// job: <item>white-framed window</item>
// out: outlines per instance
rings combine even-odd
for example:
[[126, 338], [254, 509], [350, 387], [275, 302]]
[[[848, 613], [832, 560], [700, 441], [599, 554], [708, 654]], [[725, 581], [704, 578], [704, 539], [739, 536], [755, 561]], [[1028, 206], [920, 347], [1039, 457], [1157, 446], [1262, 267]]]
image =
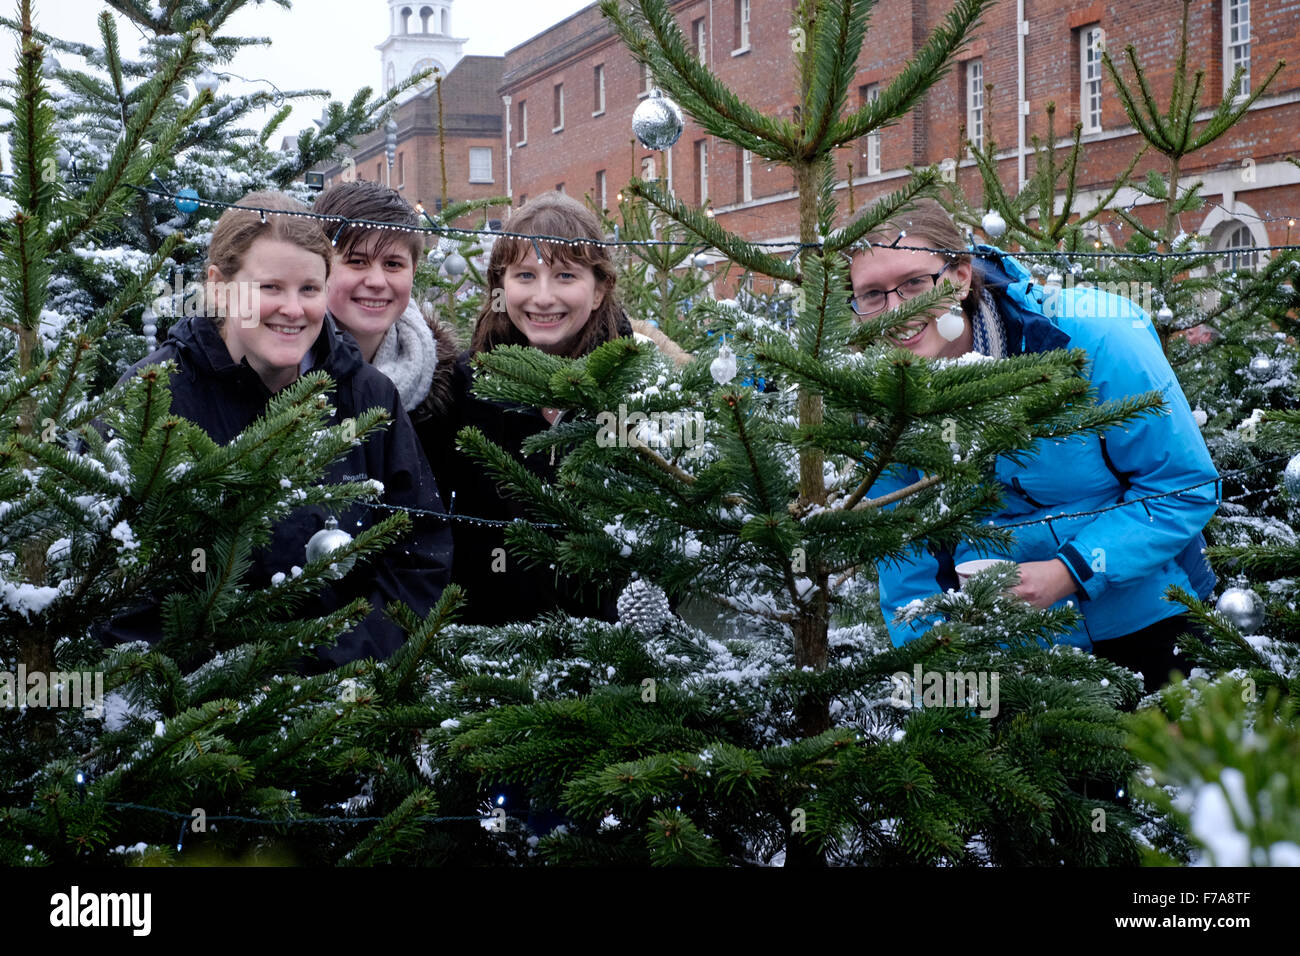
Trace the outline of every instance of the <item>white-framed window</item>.
[[641, 92], [638, 94], [638, 98], [646, 96], [650, 93], [653, 87], [653, 79], [650, 68], [648, 64], [643, 64], [642, 69], [642, 76], [643, 84]]
[[599, 205], [602, 210], [607, 209], [607, 179], [605, 170], [601, 169], [596, 172], [596, 197]]
[[[881, 153], [881, 145], [882, 139], [880, 131], [876, 130], [866, 136], [865, 151], [866, 165], [865, 172], [867, 176], [880, 175], [882, 170]], [[878, 100], [880, 95], [880, 83], [873, 83], [862, 87], [861, 92], [862, 100], [864, 105]]]
[[642, 158], [641, 163], [641, 178], [647, 181], [656, 179], [656, 165], [654, 156], [647, 156]]
[[967, 62], [965, 71], [966, 91], [966, 121], [967, 137], [976, 149], [982, 149], [984, 145], [984, 85], [982, 59], [975, 59]]
[[694, 20], [692, 24], [692, 39], [696, 56], [700, 63], [707, 63], [707, 51], [706, 42], [707, 38], [706, 25], [706, 18], [702, 17]]
[[518, 132], [518, 138], [515, 146], [524, 146], [527, 142], [527, 105], [525, 100], [520, 100], [517, 104], [517, 117], [516, 124]]
[[474, 183], [493, 183], [492, 152], [492, 147], [469, 147], [469, 182]]
[[603, 64], [596, 64], [593, 69], [594, 97], [593, 116], [598, 116], [604, 113], [606, 108], [605, 85], [605, 73]]
[[1253, 271], [1259, 267], [1259, 256], [1254, 235], [1248, 226], [1238, 221], [1221, 228], [1221, 237], [1216, 244], [1217, 250], [1227, 253], [1220, 259], [1216, 260], [1215, 272]]
[[1094, 133], [1101, 131], [1102, 67], [1101, 56], [1104, 44], [1104, 35], [1100, 26], [1096, 24], [1082, 28], [1079, 32], [1080, 44], [1080, 115], [1084, 133]]
[[750, 0], [734, 0], [734, 15], [733, 19], [735, 47], [732, 52], [733, 56], [749, 51], [750, 46], [749, 28], [750, 24]]
[[1250, 65], [1250, 0], [1223, 0], [1223, 32], [1224, 42], [1223, 61], [1224, 93], [1229, 92], [1229, 87], [1238, 66], [1244, 70], [1240, 83], [1233, 95], [1242, 96], [1249, 94], [1251, 88]]
[[709, 199], [708, 184], [708, 165], [707, 140], [702, 139], [695, 142], [695, 151], [697, 166], [697, 205], [702, 205]]
[[553, 132], [558, 132], [563, 130], [564, 126], [564, 93], [563, 82], [554, 84], [553, 91], [553, 107], [554, 121]]
[[746, 149], [740, 149], [737, 155], [737, 202], [751, 202], [753, 197], [752, 186], [752, 152]]

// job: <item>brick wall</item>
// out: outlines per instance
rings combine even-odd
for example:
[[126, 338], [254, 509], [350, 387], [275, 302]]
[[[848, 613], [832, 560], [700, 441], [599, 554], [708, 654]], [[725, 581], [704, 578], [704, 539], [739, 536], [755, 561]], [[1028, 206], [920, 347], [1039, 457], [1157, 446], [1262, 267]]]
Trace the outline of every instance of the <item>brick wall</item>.
[[[663, 158], [632, 141], [631, 114], [641, 100], [642, 74], [593, 5], [506, 53], [501, 92], [529, 104], [528, 144], [513, 149], [510, 174], [514, 197], [538, 194], [562, 182], [570, 196], [594, 191], [597, 170], [606, 170], [609, 205], [629, 177], [640, 173], [642, 158], [654, 155], [661, 177]], [[1016, 4], [1008, 0], [992, 7], [950, 73], [938, 81], [915, 111], [880, 132], [881, 175], [864, 180], [865, 141], [837, 152], [836, 170], [843, 180], [853, 162], [855, 206], [897, 188], [908, 164], [925, 165], [958, 155], [966, 118], [964, 63], [981, 58], [986, 85], [985, 135], [998, 145], [1000, 179], [1013, 190], [1016, 186], [1017, 98]], [[1024, 0], [1029, 30], [1026, 38], [1027, 137], [1047, 135], [1047, 103], [1056, 104], [1055, 135], [1060, 142], [1081, 118], [1079, 30], [1095, 23], [1105, 30], [1107, 49], [1125, 72], [1124, 46], [1134, 45], [1159, 99], [1168, 95], [1176, 55], [1180, 4], [1167, 0], [1099, 0], [1087, 5], [1061, 0]], [[751, 0], [749, 50], [735, 55], [735, 0], [682, 0], [671, 5], [689, 43], [697, 18], [706, 22], [706, 62], [742, 99], [769, 115], [791, 118], [798, 97], [795, 61], [789, 31], [792, 0]], [[707, 142], [709, 198], [724, 226], [756, 239], [794, 236], [796, 215], [790, 174], [755, 157], [752, 164], [752, 202], [740, 203], [738, 149], [707, 134], [691, 120], [671, 153], [673, 186], [677, 194], [693, 202], [699, 178], [694, 143]], [[1185, 163], [1183, 175], [1231, 174], [1249, 157], [1260, 169], [1300, 152], [1300, 71], [1289, 65], [1271, 86], [1266, 98], [1234, 129]], [[858, 107], [861, 89], [876, 82], [885, 87], [951, 6], [943, 0], [881, 0], [874, 9], [848, 105]], [[1087, 136], [1077, 182], [1082, 189], [1105, 187], [1116, 179], [1139, 147], [1108, 76], [1102, 81], [1101, 132]], [[1292, 41], [1300, 15], [1300, 0], [1257, 0], [1252, 5], [1252, 79], [1257, 86]], [[1202, 68], [1211, 106], [1223, 88], [1221, 1], [1192, 3], [1190, 63]], [[1300, 184], [1268, 185], [1237, 181], [1234, 196], [1263, 216], [1300, 212]], [[592, 69], [597, 63], [605, 67], [606, 109], [592, 117]], [[551, 132], [554, 84], [565, 84], [565, 129]], [[958, 168], [959, 182], [973, 198], [980, 195], [978, 174], [968, 160]], [[1167, 170], [1167, 159], [1148, 154], [1137, 168]], [[1201, 221], [1194, 216], [1183, 228], [1196, 229]], [[1266, 226], [1271, 239], [1280, 226]], [[847, 191], [840, 193], [847, 214]]]

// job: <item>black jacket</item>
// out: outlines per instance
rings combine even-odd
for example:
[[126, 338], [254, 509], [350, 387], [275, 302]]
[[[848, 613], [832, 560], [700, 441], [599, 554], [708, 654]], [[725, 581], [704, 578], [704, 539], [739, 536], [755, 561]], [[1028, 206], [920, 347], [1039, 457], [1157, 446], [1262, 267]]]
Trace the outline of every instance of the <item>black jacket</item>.
[[526, 556], [512, 552], [505, 540], [505, 528], [458, 520], [459, 516], [497, 520], [536, 519], [523, 504], [500, 491], [483, 466], [455, 447], [455, 438], [461, 429], [472, 426], [513, 455], [544, 481], [554, 481], [558, 466], [547, 453], [524, 456], [520, 448], [525, 439], [550, 427], [539, 408], [478, 398], [472, 394], [471, 352], [463, 352], [436, 372], [434, 389], [439, 397], [416, 422], [416, 430], [428, 456], [445, 506], [451, 511], [455, 554], [451, 580], [465, 588], [467, 601], [460, 618], [464, 623], [493, 624], [530, 620], [555, 609], [574, 616], [617, 620], [615, 605], [619, 582], [605, 582], [601, 588], [558, 574], [554, 568], [527, 565]]
[[[383, 374], [363, 361], [358, 347], [326, 320], [312, 349], [313, 369], [327, 372], [339, 386], [330, 394], [334, 425], [376, 406], [385, 409], [392, 421], [328, 467], [323, 482], [375, 479], [384, 484], [383, 503], [437, 512], [443, 511], [434, 480], [394, 386]], [[374, 606], [369, 616], [328, 650], [319, 652], [323, 661], [335, 666], [362, 658], [386, 659], [405, 641], [405, 634], [382, 613], [385, 604], [400, 599], [422, 616], [437, 602], [451, 575], [451, 534], [444, 520], [412, 516], [412, 532], [373, 560], [361, 562], [343, 579], [322, 589], [307, 611], [321, 616], [363, 596]], [[245, 359], [236, 364], [210, 319], [200, 316], [177, 322], [164, 345], [131, 368], [124, 379], [144, 366], [175, 359], [179, 367], [171, 378], [172, 412], [198, 424], [219, 444], [227, 444], [263, 412], [272, 395]], [[255, 553], [247, 581], [252, 587], [269, 586], [273, 574], [306, 564], [305, 545], [330, 515], [320, 506], [305, 506], [275, 525], [271, 545]], [[114, 621], [110, 635], [113, 641], [158, 638], [157, 608]], [[340, 528], [354, 535], [392, 513], [358, 504], [336, 513]]]

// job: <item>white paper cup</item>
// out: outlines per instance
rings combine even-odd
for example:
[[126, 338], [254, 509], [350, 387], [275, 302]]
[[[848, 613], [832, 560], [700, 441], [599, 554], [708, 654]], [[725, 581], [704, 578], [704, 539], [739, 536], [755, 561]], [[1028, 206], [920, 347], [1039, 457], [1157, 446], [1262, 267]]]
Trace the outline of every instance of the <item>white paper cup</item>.
[[1007, 559], [980, 559], [959, 563], [955, 567], [959, 582], [959, 587], [964, 589], [968, 580], [974, 575], [998, 564], [1009, 563]]

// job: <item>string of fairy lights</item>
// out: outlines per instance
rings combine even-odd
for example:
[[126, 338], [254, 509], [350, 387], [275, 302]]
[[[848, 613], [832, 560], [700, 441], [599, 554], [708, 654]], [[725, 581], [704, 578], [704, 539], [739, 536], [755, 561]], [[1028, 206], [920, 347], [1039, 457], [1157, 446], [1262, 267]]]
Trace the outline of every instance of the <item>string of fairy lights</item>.
[[[699, 243], [660, 239], [620, 237], [617, 224], [612, 237], [575, 239], [538, 233], [516, 233], [496, 229], [455, 226], [435, 220], [419, 202], [415, 208], [428, 224], [414, 226], [316, 213], [309, 210], [274, 209], [242, 202], [230, 202], [204, 197], [191, 187], [173, 190], [162, 187], [128, 184], [130, 188], [143, 195], [169, 200], [183, 213], [192, 213], [203, 207], [222, 210], [245, 210], [258, 213], [265, 222], [266, 216], [287, 216], [317, 219], [330, 224], [334, 239], [345, 228], [350, 227], [429, 235], [461, 241], [509, 239], [520, 239], [569, 247], [588, 246], [616, 248], [699, 247]], [[1186, 260], [1200, 258], [1222, 259], [1227, 254], [1300, 251], [1300, 244], [1290, 243], [1252, 246], [1244, 249], [1190, 249], [1178, 251], [1131, 252], [1116, 250], [1049, 250], [985, 251], [976, 247], [972, 238], [971, 247], [958, 249], [902, 242], [905, 232], [890, 243], [878, 243], [862, 240], [853, 245], [854, 249], [884, 246], [947, 256], [958, 256], [972, 253], [1010, 255], [1019, 259], [1082, 260]], [[746, 240], [747, 244], [760, 249], [789, 250], [796, 256], [805, 250], [820, 250], [825, 243], [788, 240]], [[1261, 221], [1295, 223], [1295, 217], [1255, 217]], [[71, 183], [88, 184], [93, 180], [73, 177], [66, 180]], [[0, 174], [4, 178], [13, 178], [13, 174]]]
[[[510, 238], [572, 246], [589, 245], [609, 247], [683, 246], [692, 244], [669, 240], [619, 238], [616, 230], [613, 238], [575, 240], [567, 237], [452, 226], [435, 221], [419, 203], [416, 209], [430, 225], [413, 226], [319, 214], [306, 210], [275, 209], [247, 203], [230, 202], [202, 197], [193, 188], [174, 191], [165, 188], [133, 185], [139, 193], [173, 201], [182, 212], [191, 213], [204, 206], [225, 210], [234, 209], [256, 212], [266, 221], [266, 217], [276, 215], [318, 219], [332, 224], [335, 240], [343, 229], [351, 226], [408, 233], [432, 234], [441, 237]], [[1216, 484], [1216, 504], [1222, 500], [1219, 490], [1222, 478], [1236, 476], [1281, 460], [1275, 459], [1241, 469], [1216, 479], [1173, 490], [1130, 499], [1099, 509], [1066, 513], [1002, 526], [1009, 528], [1089, 517], [1119, 508], [1186, 493], [1211, 483]], [[1184, 260], [1200, 256], [1223, 257], [1223, 250], [1198, 250], [1136, 253], [1112, 251], [1027, 251], [1014, 252], [1016, 258], [1140, 259], [1144, 260], [1171, 259]], [[506, 520], [443, 512], [362, 501], [366, 506], [410, 513], [439, 520], [494, 527], [507, 527], [521, 522], [542, 530], [562, 530], [562, 524], [530, 522], [520, 518]], [[859, 243], [863, 247], [873, 245], [948, 256], [974, 253], [989, 256], [1013, 255], [990, 247], [959, 249], [904, 242], [906, 231], [888, 243]], [[791, 240], [751, 241], [757, 247], [793, 250], [795, 255], [805, 249], [821, 249], [821, 243], [807, 243]], [[1300, 245], [1255, 246], [1253, 251], [1298, 251]], [[1280, 221], [1283, 217], [1273, 217], [1270, 221]], [[91, 182], [73, 178], [73, 182]]]

